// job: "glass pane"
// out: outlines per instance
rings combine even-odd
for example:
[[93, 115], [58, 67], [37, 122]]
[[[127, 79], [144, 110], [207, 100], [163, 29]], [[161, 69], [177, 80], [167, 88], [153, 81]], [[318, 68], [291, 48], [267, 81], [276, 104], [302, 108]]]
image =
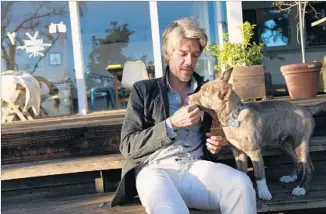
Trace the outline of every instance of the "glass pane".
[[83, 47], [85, 71], [86, 75], [87, 93], [89, 101], [89, 107], [91, 111], [95, 111], [109, 109], [116, 109], [125, 108], [130, 91], [130, 89], [122, 84], [122, 76], [127, 76], [123, 72], [125, 62], [140, 60], [145, 63], [145, 69], [135, 68], [137, 69], [125, 69], [126, 72], [133, 70], [130, 74], [128, 80], [131, 80], [135, 72], [145, 72], [149, 77], [154, 76], [153, 53], [149, 8], [149, 2], [81, 2], [81, 9], [82, 13], [81, 20], [82, 42]]
[[[38, 109], [40, 109], [40, 117], [69, 115], [76, 112], [77, 108], [76, 104], [76, 91], [71, 36], [68, 2], [25, 2], [1, 1], [1, 34], [2, 56], [2, 80], [7, 80], [6, 84], [2, 83], [2, 95], [9, 96], [2, 99], [6, 105], [2, 105], [2, 118], [7, 117], [13, 120], [23, 120], [16, 114], [9, 114], [8, 111], [10, 103], [20, 108], [28, 110], [32, 117], [37, 118]], [[29, 97], [27, 90], [31, 92], [29, 100], [19, 99], [16, 95]], [[11, 87], [19, 89], [17, 94], [7, 89]], [[40, 102], [38, 97], [39, 93], [45, 93], [41, 97]], [[7, 81], [20, 81], [18, 85], [17, 83]], [[7, 70], [15, 71], [11, 73]], [[28, 117], [27, 112], [24, 117]], [[25, 80], [22, 76], [26, 76]], [[24, 71], [19, 73], [17, 71]]]
[[[162, 40], [162, 35], [167, 26], [172, 22], [180, 18], [184, 17], [188, 17], [199, 23], [201, 27], [205, 29], [208, 37], [209, 43], [218, 43], [218, 32], [216, 18], [216, 2], [164, 2], [158, 1], [158, 6], [159, 26], [161, 38]], [[214, 59], [206, 52], [204, 52], [198, 61], [196, 71], [206, 79], [213, 79], [213, 73]]]
[[259, 21], [259, 28], [261, 41], [264, 42], [265, 46], [268, 47], [274, 47], [287, 46], [289, 43], [289, 14], [285, 12], [274, 9], [270, 9], [266, 10], [261, 10], [257, 11], [257, 17]]
[[310, 46], [326, 45], [326, 24], [311, 27], [311, 23], [320, 19], [326, 17], [326, 2], [319, 2], [312, 5], [314, 9], [310, 7], [307, 8], [306, 19], [307, 44]]

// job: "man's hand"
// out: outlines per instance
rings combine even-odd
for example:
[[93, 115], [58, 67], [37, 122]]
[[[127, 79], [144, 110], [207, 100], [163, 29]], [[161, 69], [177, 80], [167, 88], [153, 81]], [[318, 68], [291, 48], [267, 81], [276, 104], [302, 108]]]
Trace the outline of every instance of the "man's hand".
[[173, 114], [170, 118], [171, 123], [173, 127], [173, 129], [190, 126], [196, 123], [200, 120], [201, 116], [201, 112], [197, 106], [198, 105], [187, 105], [182, 107]]
[[221, 150], [222, 146], [226, 145], [228, 143], [225, 138], [224, 138], [220, 136], [212, 136], [212, 134], [210, 133], [206, 133], [207, 139], [207, 141], [206, 145], [209, 152], [213, 154], [216, 154]]

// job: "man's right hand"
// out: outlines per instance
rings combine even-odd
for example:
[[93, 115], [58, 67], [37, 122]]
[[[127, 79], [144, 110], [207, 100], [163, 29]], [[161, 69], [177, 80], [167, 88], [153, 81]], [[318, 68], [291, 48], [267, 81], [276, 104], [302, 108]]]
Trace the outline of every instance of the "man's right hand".
[[182, 127], [186, 127], [192, 125], [196, 123], [200, 120], [201, 116], [201, 112], [197, 106], [198, 105], [187, 105], [182, 107], [173, 114], [170, 118], [171, 123], [173, 127], [173, 129], [181, 128]]

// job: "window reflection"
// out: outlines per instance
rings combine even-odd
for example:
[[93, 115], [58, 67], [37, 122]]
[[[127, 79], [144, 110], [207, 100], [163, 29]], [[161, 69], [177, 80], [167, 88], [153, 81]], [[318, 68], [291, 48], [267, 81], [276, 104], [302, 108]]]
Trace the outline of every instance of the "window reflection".
[[[82, 41], [84, 56], [84, 63], [86, 75], [86, 81], [89, 104], [91, 111], [120, 108], [126, 107], [125, 102], [122, 106], [118, 101], [129, 96], [128, 90], [121, 86], [121, 76], [124, 64], [128, 61], [142, 60], [148, 68], [153, 65], [153, 52], [150, 21], [149, 8], [148, 2], [84, 2], [81, 20]], [[114, 70], [107, 69], [109, 66], [116, 66]]]
[[288, 24], [289, 14], [278, 10], [272, 9], [273, 10], [261, 11], [257, 11], [257, 14], [260, 18], [260, 22], [262, 27], [261, 30], [261, 39], [264, 43], [266, 47], [288, 46], [289, 42], [289, 31]]
[[[52, 94], [47, 94], [45, 99], [41, 98], [41, 111], [40, 115], [31, 115], [35, 118], [40, 117], [68, 115], [73, 114], [77, 106], [73, 104], [73, 96], [76, 90], [75, 85], [75, 80], [73, 68], [74, 64], [73, 60], [71, 39], [70, 32], [70, 23], [68, 2], [50, 2], [46, 1], [42, 2], [25, 2], [1, 1], [1, 29], [2, 63], [1, 72], [3, 73], [8, 70], [12, 70], [16, 72], [21, 71], [33, 77], [30, 78], [37, 78], [40, 88], [45, 80], [59, 91], [56, 95]], [[17, 115], [13, 115], [13, 120], [20, 120]], [[59, 100], [61, 105], [57, 106]], [[24, 93], [23, 89], [20, 93]]]
[[326, 45], [326, 26], [325, 24], [312, 27], [311, 25], [313, 22], [325, 17], [326, 17], [326, 2], [319, 2], [311, 5], [314, 9], [313, 10], [310, 6], [307, 10], [306, 17], [307, 43], [309, 46]]
[[[158, 7], [159, 27], [161, 36], [166, 28], [171, 22], [183, 17], [188, 17], [192, 19], [205, 29], [207, 34], [209, 43], [218, 43], [218, 33], [216, 13], [216, 4], [219, 4], [220, 2], [199, 1], [187, 2], [168, 2], [160, 1], [157, 3]], [[203, 53], [199, 59], [197, 64], [196, 71], [198, 73], [206, 79], [214, 79], [213, 70], [214, 58], [209, 55], [209, 53]], [[225, 2], [221, 2], [223, 8], [223, 3], [225, 9]], [[225, 20], [222, 21], [226, 21], [226, 17], [222, 16]], [[221, 13], [224, 15], [226, 13]]]

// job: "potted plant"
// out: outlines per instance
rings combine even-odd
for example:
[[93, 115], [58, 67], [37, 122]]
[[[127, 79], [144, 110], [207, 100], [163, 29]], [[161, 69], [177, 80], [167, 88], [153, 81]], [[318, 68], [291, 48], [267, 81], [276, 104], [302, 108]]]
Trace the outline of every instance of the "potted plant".
[[253, 35], [253, 30], [256, 25], [248, 22], [244, 22], [243, 24], [239, 26], [240, 30], [242, 34], [243, 38], [241, 43], [233, 43], [229, 42], [228, 38], [228, 34], [224, 34], [224, 41], [222, 45], [213, 44], [208, 46], [208, 50], [211, 52], [212, 56], [216, 57], [218, 62], [216, 66], [215, 64], [214, 70], [219, 71], [227, 69], [233, 67], [232, 75], [229, 81], [233, 86], [233, 89], [238, 95], [242, 100], [254, 99], [259, 98], [266, 99], [265, 78], [264, 69], [262, 63], [263, 56], [262, 51], [264, 44], [262, 43], [256, 44], [255, 42], [251, 43], [251, 39]]
[[322, 62], [306, 62], [305, 57], [305, 18], [306, 8], [313, 6], [307, 1], [279, 1], [274, 3], [280, 10], [290, 12], [293, 8], [297, 8], [299, 20], [297, 27], [300, 34], [300, 39], [302, 59], [301, 63], [298, 63], [281, 66], [280, 70], [285, 79], [289, 94], [292, 99], [301, 98], [308, 98], [315, 97], [317, 94], [318, 77], [322, 66]]

